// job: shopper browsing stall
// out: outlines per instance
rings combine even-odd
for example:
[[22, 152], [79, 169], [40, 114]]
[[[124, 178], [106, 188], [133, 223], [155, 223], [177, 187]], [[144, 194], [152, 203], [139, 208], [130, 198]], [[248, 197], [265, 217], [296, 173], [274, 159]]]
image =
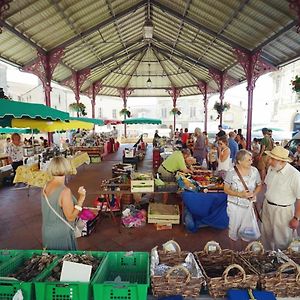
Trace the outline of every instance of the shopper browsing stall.
[[192, 167], [187, 168], [187, 161], [191, 156], [190, 150], [188, 149], [184, 149], [180, 151], [174, 151], [161, 165], [158, 169], [158, 173], [161, 175], [161, 179], [167, 181], [174, 181], [176, 172], [179, 171], [186, 173], [192, 173]]
[[218, 140], [217, 145], [218, 143], [218, 166], [217, 170], [226, 172], [231, 168], [232, 164], [230, 157], [230, 149], [228, 146], [228, 141], [226, 136], [221, 136]]
[[263, 205], [262, 220], [262, 241], [265, 249], [270, 250], [275, 250], [279, 249], [283, 250], [287, 248], [293, 238], [293, 231], [299, 227], [300, 215], [300, 172], [288, 163], [292, 161], [289, 157], [289, 151], [280, 146], [276, 146], [272, 151], [265, 151], [269, 158], [270, 167], [266, 176], [265, 181], [267, 188]]
[[9, 161], [11, 164], [14, 171], [15, 173], [16, 171], [16, 169], [21, 165], [23, 165], [23, 144], [21, 141], [21, 136], [17, 133], [13, 133], [11, 137], [11, 142], [8, 146], [7, 149], [7, 153], [9, 157]]
[[65, 176], [71, 173], [71, 166], [68, 160], [63, 157], [54, 157], [49, 164], [48, 171], [53, 178], [44, 188], [42, 194], [42, 227], [43, 247], [56, 250], [77, 250], [77, 245], [74, 232], [75, 226], [74, 222], [78, 216], [79, 212], [82, 210], [82, 206], [85, 199], [86, 193], [84, 187], [81, 187], [77, 190], [79, 195], [78, 200], [73, 196], [70, 189], [65, 186]]
[[[236, 157], [236, 167], [227, 172], [224, 183], [224, 191], [228, 196], [227, 213], [229, 217], [229, 238], [236, 242], [239, 238], [245, 239], [243, 238], [245, 237], [238, 235], [245, 217], [249, 212], [249, 208], [256, 199], [256, 195], [261, 191], [261, 179], [258, 171], [255, 167], [251, 166], [252, 162], [252, 153], [243, 149], [238, 151]], [[253, 221], [257, 223], [252, 206], [252, 210]], [[244, 181], [245, 185], [243, 184], [242, 180]]]

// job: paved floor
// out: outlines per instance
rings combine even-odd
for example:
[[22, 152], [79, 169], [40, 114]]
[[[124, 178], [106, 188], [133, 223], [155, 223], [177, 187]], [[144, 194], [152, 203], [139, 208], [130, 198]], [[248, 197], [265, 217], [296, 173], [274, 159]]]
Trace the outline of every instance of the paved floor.
[[[113, 223], [110, 217], [106, 217], [101, 222], [97, 224], [96, 230], [88, 237], [78, 238], [79, 248], [83, 250], [126, 251], [128, 250], [141, 251], [148, 251], [156, 245], [160, 245], [169, 239], [174, 239], [181, 245], [182, 249], [193, 251], [202, 249], [206, 242], [213, 239], [219, 242], [223, 248], [232, 247], [239, 249], [243, 246], [238, 244], [232, 245], [229, 240], [226, 230], [218, 230], [210, 228], [204, 228], [193, 234], [187, 232], [182, 225], [174, 225], [172, 230], [160, 231], [156, 231], [153, 224], [147, 224], [145, 227], [129, 229], [125, 228], [120, 228]], [[0, 189], [0, 248], [19, 249], [38, 249], [42, 248], [41, 239], [41, 217], [40, 196], [41, 190], [37, 188], [30, 188], [28, 197], [26, 189], [17, 190], [13, 188], [4, 187]], [[116, 153], [105, 156], [105, 160], [98, 164], [85, 165], [79, 168], [77, 176], [72, 176], [68, 184], [76, 196], [79, 185], [84, 185], [87, 191], [87, 197], [85, 205], [92, 205], [93, 200], [96, 198], [99, 187], [100, 181], [107, 178], [111, 178], [111, 166], [121, 160], [122, 148]], [[148, 148], [145, 160], [139, 164], [138, 170], [148, 171], [152, 169], [152, 149]], [[171, 201], [175, 202], [180, 200], [171, 197]]]

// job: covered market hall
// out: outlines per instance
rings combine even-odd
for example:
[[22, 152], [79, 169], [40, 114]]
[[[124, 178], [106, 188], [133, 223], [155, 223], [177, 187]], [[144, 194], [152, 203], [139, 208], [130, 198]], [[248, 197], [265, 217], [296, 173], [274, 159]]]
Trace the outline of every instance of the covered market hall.
[[[298, 135], [300, 87], [300, 0], [20, 0], [0, 0], [0, 294], [0, 300], [60, 300], [159, 299], [163, 300], [200, 299], [300, 299], [300, 139]], [[283, 131], [279, 125], [286, 122], [277, 117], [278, 124], [262, 120], [255, 130], [253, 119], [255, 108], [260, 105], [256, 99], [256, 83], [266, 74], [275, 74], [288, 67], [287, 76], [276, 76], [278, 83], [288, 84], [291, 95], [289, 105], [296, 113], [284, 115], [291, 136], [280, 139], [275, 135]], [[282, 98], [271, 99], [276, 86], [265, 85], [266, 113], [284, 106]], [[3, 69], [34, 75], [38, 82], [13, 84]], [[245, 87], [245, 99], [235, 106], [241, 97], [227, 101], [226, 92], [241, 85]], [[239, 122], [232, 126], [224, 116], [229, 111]], [[69, 97], [57, 96], [56, 90]]]

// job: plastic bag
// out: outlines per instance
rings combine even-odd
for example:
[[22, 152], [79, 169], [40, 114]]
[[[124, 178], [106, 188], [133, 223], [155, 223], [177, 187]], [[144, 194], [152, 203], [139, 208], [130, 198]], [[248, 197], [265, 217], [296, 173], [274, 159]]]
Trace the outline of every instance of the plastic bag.
[[257, 221], [253, 207], [252, 202], [246, 210], [242, 220], [240, 228], [238, 232], [238, 236], [243, 240], [247, 242], [253, 241], [258, 239], [261, 235]]

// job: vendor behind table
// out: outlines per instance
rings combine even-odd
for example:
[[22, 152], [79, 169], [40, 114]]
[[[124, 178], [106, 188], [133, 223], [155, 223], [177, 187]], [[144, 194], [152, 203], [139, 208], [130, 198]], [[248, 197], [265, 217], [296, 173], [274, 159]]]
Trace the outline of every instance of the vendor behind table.
[[192, 166], [188, 166], [187, 160], [191, 157], [191, 153], [189, 149], [183, 149], [180, 151], [174, 151], [161, 165], [158, 169], [158, 173], [160, 174], [162, 180], [169, 181], [175, 181], [175, 174], [178, 170], [184, 173], [193, 173], [193, 168]]

